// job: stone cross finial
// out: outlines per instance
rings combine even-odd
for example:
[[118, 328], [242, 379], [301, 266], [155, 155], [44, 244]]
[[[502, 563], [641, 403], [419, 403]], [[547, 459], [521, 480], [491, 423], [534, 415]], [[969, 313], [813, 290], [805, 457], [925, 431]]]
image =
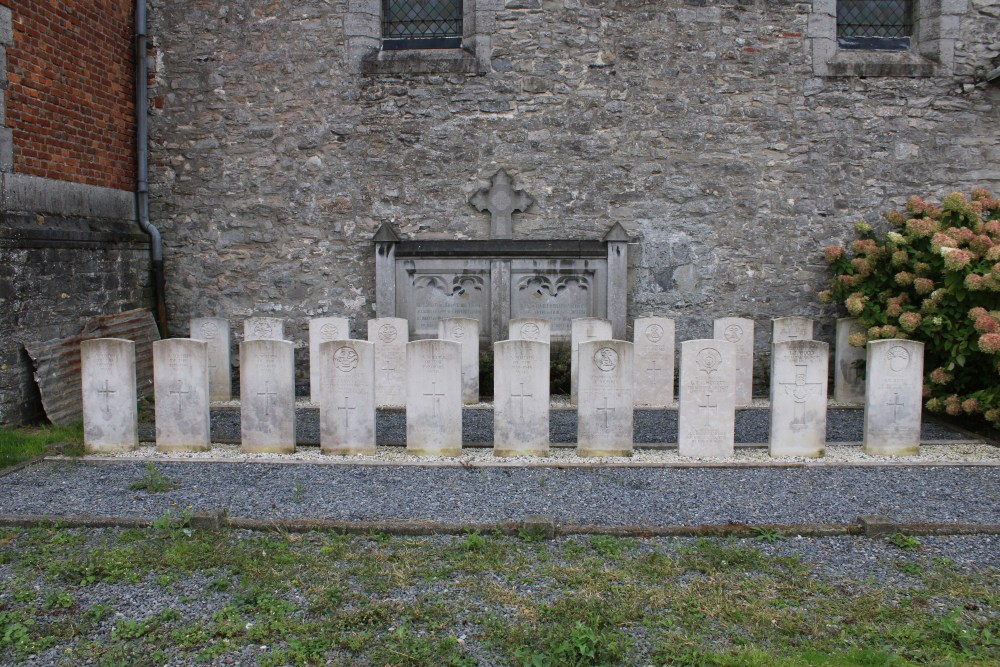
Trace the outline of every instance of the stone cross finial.
[[512, 186], [512, 180], [505, 169], [501, 169], [491, 178], [491, 187], [481, 189], [470, 199], [470, 203], [480, 211], [490, 210], [491, 216], [491, 222], [490, 239], [507, 239], [512, 238], [512, 221], [511, 216], [514, 211], [525, 211], [533, 203], [533, 199], [522, 190], [514, 190]]

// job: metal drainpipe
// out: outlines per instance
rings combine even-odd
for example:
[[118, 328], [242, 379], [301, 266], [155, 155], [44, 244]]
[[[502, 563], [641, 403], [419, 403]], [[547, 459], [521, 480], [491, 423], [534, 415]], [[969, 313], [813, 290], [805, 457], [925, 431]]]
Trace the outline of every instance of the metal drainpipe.
[[142, 228], [150, 237], [152, 267], [154, 282], [154, 297], [156, 305], [156, 320], [161, 337], [168, 337], [162, 245], [160, 231], [150, 222], [149, 214], [148, 159], [148, 74], [146, 16], [146, 0], [136, 0], [135, 9], [136, 86], [136, 143], [137, 165], [136, 200], [137, 220]]

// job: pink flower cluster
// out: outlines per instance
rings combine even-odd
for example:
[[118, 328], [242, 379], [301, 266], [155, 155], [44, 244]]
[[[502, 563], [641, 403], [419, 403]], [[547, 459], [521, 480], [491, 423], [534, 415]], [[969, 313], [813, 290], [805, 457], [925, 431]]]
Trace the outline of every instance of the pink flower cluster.
[[869, 340], [900, 338], [906, 337], [901, 335], [899, 329], [893, 325], [884, 325], [882, 326], [874, 326], [869, 328], [867, 334]]
[[853, 288], [860, 284], [861, 280], [860, 276], [846, 274], [838, 275], [838, 280], [841, 285], [846, 288]]
[[859, 239], [851, 242], [851, 248], [856, 254], [870, 256], [878, 256], [882, 251], [882, 249], [874, 239]]
[[919, 294], [928, 294], [934, 291], [936, 285], [930, 278], [915, 278], [913, 281], [914, 290]]
[[856, 347], [865, 347], [868, 341], [866, 334], [862, 332], [857, 332], [849, 335], [848, 340], [849, 345]]
[[905, 251], [901, 250], [897, 250], [892, 254], [891, 261], [891, 265], [895, 267], [901, 266], [905, 264], [909, 259], [909, 254]]
[[869, 299], [868, 295], [863, 295], [859, 293], [854, 293], [845, 300], [845, 306], [850, 314], [853, 316], [857, 316], [861, 315]]
[[874, 269], [874, 265], [872, 261], [866, 257], [856, 257], [851, 260], [851, 263], [855, 270], [857, 275], [863, 278], [871, 275]]
[[945, 411], [948, 415], [957, 416], [961, 413], [961, 403], [957, 395], [953, 394], [945, 399], [944, 403], [945, 407]]
[[946, 372], [944, 368], [940, 367], [935, 369], [930, 373], [929, 377], [932, 383], [941, 385], [945, 385], [953, 379], [952, 375]]
[[979, 337], [978, 345], [980, 350], [988, 354], [994, 354], [1000, 352], [1000, 333], [986, 333]]
[[918, 327], [922, 320], [921, 314], [914, 312], [906, 312], [899, 316], [899, 322], [902, 329], [907, 332], [913, 332]]
[[831, 264], [843, 256], [844, 252], [843, 248], [839, 246], [829, 246], [824, 249], [824, 257], [827, 263]]
[[905, 226], [906, 231], [911, 237], [918, 238], [923, 238], [930, 237], [940, 230], [940, 226], [938, 222], [930, 218], [911, 218], [906, 221]]
[[976, 331], [983, 334], [988, 333], [995, 333], [1000, 332], [1000, 323], [988, 313], [975, 317], [974, 327]]
[[985, 412], [984, 416], [987, 420], [991, 422], [996, 423], [1000, 420], [1000, 409], [990, 409]]
[[979, 291], [984, 289], [983, 280], [983, 276], [975, 273], [971, 273], [965, 276], [964, 283], [965, 287], [971, 291]]
[[942, 248], [953, 248], [957, 246], [957, 241], [950, 235], [944, 232], [935, 232], [931, 240], [931, 247], [934, 252], [940, 252]]
[[964, 269], [976, 258], [973, 252], [956, 248], [941, 247], [941, 253], [944, 259], [945, 268], [954, 271], [958, 271]]
[[974, 414], [981, 411], [981, 407], [978, 400], [975, 398], [968, 398], [961, 403], [962, 410], [968, 414]]
[[900, 212], [894, 211], [890, 211], [885, 214], [886, 220], [891, 224], [897, 227], [902, 227], [906, 222], [907, 216]]
[[914, 282], [915, 278], [913, 274], [905, 271], [902, 271], [894, 275], [894, 279], [896, 283], [902, 286], [906, 286], [911, 284]]

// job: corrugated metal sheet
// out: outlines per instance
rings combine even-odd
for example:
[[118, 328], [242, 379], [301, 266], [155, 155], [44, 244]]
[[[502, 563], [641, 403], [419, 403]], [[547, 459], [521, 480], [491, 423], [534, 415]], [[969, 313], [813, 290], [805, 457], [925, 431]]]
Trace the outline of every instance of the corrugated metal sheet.
[[35, 366], [35, 379], [39, 387], [44, 409], [49, 420], [56, 424], [67, 424], [81, 420], [82, 414], [80, 343], [84, 340], [99, 338], [120, 338], [134, 341], [136, 345], [136, 368], [138, 396], [148, 396], [152, 391], [152, 344], [159, 336], [151, 309], [137, 309], [113, 315], [95, 317], [87, 321], [81, 333], [73, 337], [37, 343], [27, 343], [25, 347]]

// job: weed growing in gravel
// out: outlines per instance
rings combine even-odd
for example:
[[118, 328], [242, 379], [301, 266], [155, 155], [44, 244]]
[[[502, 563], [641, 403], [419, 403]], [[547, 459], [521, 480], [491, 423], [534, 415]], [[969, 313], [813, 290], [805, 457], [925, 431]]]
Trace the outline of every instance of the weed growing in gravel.
[[753, 530], [757, 540], [766, 543], [774, 543], [785, 539], [784, 533], [771, 528], [759, 526], [760, 527], [754, 527]]
[[891, 544], [901, 549], [908, 550], [914, 550], [920, 547], [920, 541], [915, 537], [900, 533], [894, 533], [887, 538], [887, 541]]
[[178, 488], [179, 486], [163, 473], [151, 462], [146, 462], [146, 474], [141, 478], [130, 483], [128, 487], [131, 490], [142, 490], [148, 493], [158, 493], [170, 491]]

